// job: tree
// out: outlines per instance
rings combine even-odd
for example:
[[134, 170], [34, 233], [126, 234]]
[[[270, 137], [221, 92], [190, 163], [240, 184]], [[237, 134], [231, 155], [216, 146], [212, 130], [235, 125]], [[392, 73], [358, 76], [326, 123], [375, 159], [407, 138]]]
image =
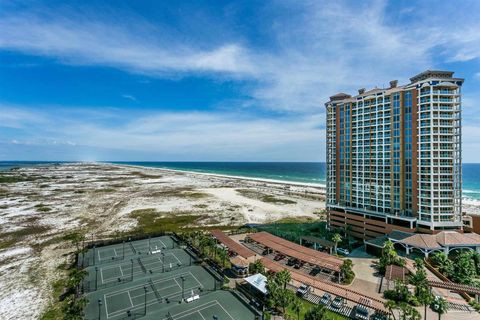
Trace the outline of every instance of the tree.
[[297, 320], [300, 320], [300, 312], [302, 308], [302, 302], [297, 298], [296, 297], [292, 303], [292, 310], [297, 316]]
[[388, 240], [384, 243], [384, 247], [382, 251], [382, 254], [379, 260], [379, 268], [380, 272], [384, 273], [388, 265], [393, 265], [403, 266], [405, 265], [405, 261], [401, 258], [398, 255], [394, 247], [394, 245], [392, 241]]
[[421, 316], [420, 314], [415, 308], [404, 302], [400, 304], [399, 307], [402, 312], [400, 320], [421, 320]]
[[342, 238], [340, 234], [339, 233], [335, 233], [332, 237], [332, 242], [334, 242], [334, 251], [335, 255], [337, 253], [337, 249], [338, 243], [340, 243], [342, 240]]
[[438, 320], [442, 319], [441, 318], [441, 315], [447, 312], [449, 308], [448, 302], [443, 298], [439, 297], [436, 297], [433, 301], [431, 305], [431, 307], [434, 311], [438, 313]]
[[444, 252], [436, 252], [433, 256], [432, 254], [432, 259], [431, 259], [433, 263], [439, 270], [442, 273], [446, 276], [450, 278], [453, 274], [454, 272], [454, 268], [453, 263]]
[[417, 258], [415, 261], [416, 272], [409, 279], [411, 284], [417, 287], [421, 287], [428, 286], [428, 280], [426, 271], [424, 265], [423, 261], [421, 259]]
[[397, 303], [395, 301], [391, 300], [387, 300], [384, 304], [385, 308], [389, 310], [390, 315], [392, 315], [395, 320], [395, 317], [393, 311], [393, 310], [397, 308]]
[[342, 281], [343, 284], [350, 284], [353, 280], [355, 278], [355, 274], [352, 269], [353, 263], [350, 259], [345, 259], [340, 269], [340, 272], [343, 278]]
[[475, 263], [470, 252], [463, 252], [456, 257], [453, 266], [452, 281], [463, 284], [470, 284], [472, 279], [476, 277], [477, 273]]
[[249, 264], [249, 273], [251, 274], [255, 274], [259, 273], [264, 274], [265, 272], [265, 268], [261, 260], [257, 260], [254, 262]]
[[307, 311], [304, 317], [304, 320], [327, 320], [329, 319], [327, 315], [325, 307], [322, 305], [318, 305], [308, 310], [310, 311]]
[[428, 319], [427, 318], [427, 306], [431, 304], [433, 301], [433, 296], [428, 287], [429, 286], [425, 287], [421, 286], [423, 287], [417, 287], [416, 290], [416, 295], [419, 302], [421, 304], [424, 306], [424, 320]]
[[292, 291], [288, 289], [280, 289], [276, 292], [277, 298], [276, 296], [276, 300], [278, 304], [281, 308], [282, 309], [282, 313], [285, 314], [286, 310], [293, 302], [296, 297], [293, 291]]
[[284, 289], [286, 289], [287, 285], [291, 280], [291, 276], [290, 272], [286, 269], [284, 269], [276, 274], [275, 279], [275, 280], [279, 285], [281, 287]]

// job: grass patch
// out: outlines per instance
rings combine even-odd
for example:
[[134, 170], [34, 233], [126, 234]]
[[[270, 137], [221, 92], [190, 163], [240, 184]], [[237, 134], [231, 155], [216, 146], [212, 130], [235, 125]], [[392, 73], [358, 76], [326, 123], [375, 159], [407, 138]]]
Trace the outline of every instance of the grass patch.
[[52, 209], [49, 207], [41, 203], [42, 204], [38, 204], [33, 207], [39, 212], [50, 212]]
[[255, 191], [246, 189], [237, 189], [236, 191], [243, 196], [250, 198], [256, 199], [267, 203], [282, 204], [296, 204], [296, 201], [295, 201], [288, 199], [279, 198], [272, 195], [270, 195]]
[[209, 206], [206, 204], [196, 204], [194, 205], [193, 206], [193, 207], [203, 209], [207, 208]]
[[264, 195], [266, 196], [262, 196], [261, 199], [263, 202], [279, 204], [295, 204], [298, 202], [291, 200], [287, 199], [283, 199], [275, 197], [271, 195]]
[[0, 196], [6, 195], [9, 194], [9, 190], [4, 188], [0, 188]]
[[[300, 320], [304, 319], [306, 312], [307, 312], [315, 306], [314, 304], [302, 299], [296, 297], [301, 303], [300, 317], [299, 318]], [[345, 320], [349, 319], [349, 318], [342, 316], [329, 310], [326, 310], [327, 319], [332, 320]], [[297, 314], [293, 311], [291, 305], [290, 307], [286, 309], [286, 314], [290, 316], [292, 320], [293, 319], [297, 319]]]
[[290, 224], [311, 223], [317, 221], [317, 219], [310, 217], [304, 216], [300, 216], [302, 217], [288, 217], [277, 220], [273, 223], [280, 224]]
[[109, 193], [114, 192], [117, 190], [113, 188], [102, 188], [100, 189], [96, 189], [95, 188], [94, 193]]
[[36, 180], [34, 178], [21, 175], [0, 175], [0, 183], [14, 183], [28, 181], [32, 181]]
[[6, 249], [12, 247], [17, 241], [13, 239], [8, 239], [6, 240], [0, 240], [0, 250]]
[[169, 197], [182, 198], [201, 199], [209, 197], [209, 194], [201, 192], [195, 191], [194, 189], [190, 188], [177, 188], [175, 189], [168, 189], [156, 192], [153, 193], [148, 196], [153, 197]]
[[47, 226], [39, 225], [27, 225], [27, 226], [17, 230], [8, 232], [2, 232], [0, 235], [0, 249], [4, 249], [10, 247], [23, 240], [30, 236], [36, 235], [37, 236], [42, 234], [50, 230], [51, 228]]
[[130, 232], [135, 234], [142, 233], [152, 233], [168, 231], [178, 231], [192, 226], [198, 220], [206, 217], [193, 214], [182, 212], [157, 212], [155, 209], [150, 208], [146, 209], [134, 210], [128, 216], [137, 220], [137, 226]]
[[150, 179], [158, 179], [163, 177], [160, 175], [152, 175], [137, 171], [135, 171], [130, 173], [131, 175], [136, 176], [141, 178]]

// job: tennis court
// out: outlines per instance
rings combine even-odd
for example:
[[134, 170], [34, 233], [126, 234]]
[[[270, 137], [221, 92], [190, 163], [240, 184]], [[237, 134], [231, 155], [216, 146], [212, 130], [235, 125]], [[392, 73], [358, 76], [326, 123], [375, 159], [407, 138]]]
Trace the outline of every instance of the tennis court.
[[83, 257], [82, 265], [87, 266], [96, 265], [120, 260], [124, 260], [133, 256], [145, 255], [150, 254], [155, 254], [173, 249], [177, 246], [175, 242], [170, 236], [163, 236], [133, 241], [127, 241], [120, 243], [97, 248], [91, 248]]
[[148, 319], [179, 320], [204, 320], [208, 319], [229, 320], [255, 320], [257, 315], [236, 298], [231, 292], [225, 291], [217, 291], [203, 296], [198, 300], [190, 304], [184, 304], [173, 307], [169, 309], [166, 315], [162, 317], [153, 315], [146, 318]]
[[99, 267], [96, 276], [94, 268], [90, 267], [88, 271], [89, 271], [91, 282], [96, 277], [99, 286], [115, 282], [120, 282], [125, 279], [131, 279], [138, 276], [150, 275], [154, 273], [163, 272], [168, 272], [181, 267], [190, 265], [192, 259], [190, 255], [183, 250], [180, 249], [168, 250], [164, 253], [132, 258], [123, 260], [114, 264], [113, 263]]
[[203, 291], [203, 285], [196, 277], [194, 273], [190, 271], [165, 278], [154, 280], [148, 280], [147, 283], [134, 286], [127, 289], [109, 292], [108, 294], [104, 294], [105, 310], [108, 319], [120, 315], [125, 314], [128, 310], [133, 311], [137, 309], [144, 309], [146, 300], [148, 306], [154, 304], [173, 300], [178, 301], [189, 296], [199, 294]]
[[[136, 277], [133, 281], [123, 282], [113, 286], [101, 288], [87, 295], [89, 302], [86, 309], [86, 314], [89, 315], [88, 319], [98, 319], [98, 313], [100, 313], [102, 319], [113, 319], [125, 317], [129, 314], [140, 314], [144, 312], [145, 306], [148, 308], [160, 309], [196, 295], [201, 295], [213, 290], [221, 285], [206, 269], [200, 266], [187, 266], [169, 272], [146, 275], [142, 273], [142, 277]], [[94, 302], [102, 301], [100, 306]]]

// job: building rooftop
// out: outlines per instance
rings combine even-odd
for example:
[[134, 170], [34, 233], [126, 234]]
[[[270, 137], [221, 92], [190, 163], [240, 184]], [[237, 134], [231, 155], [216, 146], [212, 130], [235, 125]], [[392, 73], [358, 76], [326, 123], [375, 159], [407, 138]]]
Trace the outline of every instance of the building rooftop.
[[452, 78], [454, 72], [449, 71], [433, 70], [427, 70], [423, 72], [422, 72], [411, 78], [409, 79], [412, 83], [426, 79], [434, 77], [437, 78]]

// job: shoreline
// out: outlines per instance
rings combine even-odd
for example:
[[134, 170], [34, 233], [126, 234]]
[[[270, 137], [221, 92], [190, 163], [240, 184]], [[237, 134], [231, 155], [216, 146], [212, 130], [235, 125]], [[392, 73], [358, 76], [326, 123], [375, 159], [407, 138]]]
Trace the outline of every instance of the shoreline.
[[[137, 168], [145, 169], [160, 170], [158, 171], [176, 172], [190, 174], [196, 174], [216, 177], [225, 178], [230, 178], [240, 180], [246, 180], [258, 182], [262, 182], [275, 184], [288, 185], [303, 187], [312, 187], [322, 189], [326, 189], [326, 185], [324, 184], [309, 183], [275, 179], [261, 178], [242, 176], [223, 174], [204, 172], [193, 171], [177, 169], [173, 169], [157, 167], [152, 167], [146, 166], [125, 164], [121, 164], [106, 162], [90, 162], [96, 164], [105, 164], [113, 166], [121, 166]], [[84, 163], [90, 163], [89, 161]]]

